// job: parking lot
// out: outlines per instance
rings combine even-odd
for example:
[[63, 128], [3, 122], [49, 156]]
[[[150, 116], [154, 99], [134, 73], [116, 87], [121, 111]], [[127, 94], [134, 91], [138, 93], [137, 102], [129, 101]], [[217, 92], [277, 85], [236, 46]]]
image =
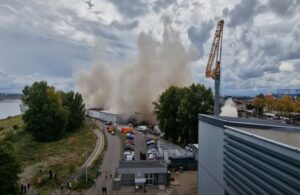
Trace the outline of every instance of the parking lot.
[[140, 153], [145, 153], [146, 147], [145, 139], [146, 135], [143, 133], [136, 130], [134, 130], [135, 138], [135, 159], [137, 160], [141, 160], [140, 157]]

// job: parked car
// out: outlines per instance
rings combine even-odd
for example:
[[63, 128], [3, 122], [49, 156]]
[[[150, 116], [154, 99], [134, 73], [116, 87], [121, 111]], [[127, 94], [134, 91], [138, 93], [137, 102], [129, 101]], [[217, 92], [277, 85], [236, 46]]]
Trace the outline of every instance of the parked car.
[[149, 148], [147, 149], [153, 148], [158, 149], [158, 148], [156, 144], [151, 144], [147, 146]]
[[148, 145], [155, 144], [155, 141], [153, 140], [149, 140], [151, 141], [147, 141], [146, 144]]
[[127, 138], [125, 139], [128, 139], [133, 140], [134, 138], [134, 136], [130, 135], [125, 137]]
[[158, 153], [157, 149], [153, 148], [149, 148], [151, 149], [148, 149], [147, 153], [148, 155], [152, 153]]
[[158, 155], [150, 154], [148, 158], [150, 160], [157, 160], [159, 156]]
[[129, 139], [128, 139], [124, 142], [127, 144], [129, 144], [134, 145], [134, 141]]
[[148, 138], [150, 137], [146, 138], [146, 142], [154, 139], [152, 138]]
[[128, 144], [126, 144], [124, 148], [125, 152], [127, 150], [133, 151], [134, 149], [134, 147], [132, 145]]

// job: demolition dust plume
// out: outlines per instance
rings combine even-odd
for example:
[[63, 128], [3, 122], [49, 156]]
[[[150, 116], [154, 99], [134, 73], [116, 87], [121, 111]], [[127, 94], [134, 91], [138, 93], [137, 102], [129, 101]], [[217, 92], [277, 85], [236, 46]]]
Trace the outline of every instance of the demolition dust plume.
[[135, 63], [128, 65], [121, 64], [117, 66], [99, 60], [87, 71], [76, 74], [76, 84], [84, 99], [88, 107], [100, 107], [115, 112], [124, 114], [128, 117], [138, 115], [138, 119], [154, 122], [155, 118], [153, 114], [153, 102], [157, 100], [160, 94], [170, 86], [188, 86], [191, 82], [191, 76], [188, 64], [196, 58], [196, 51], [193, 49], [186, 49], [180, 40], [179, 33], [173, 29], [170, 25], [165, 25], [163, 34], [162, 41], [155, 40], [151, 33], [141, 33], [137, 41], [138, 55]]

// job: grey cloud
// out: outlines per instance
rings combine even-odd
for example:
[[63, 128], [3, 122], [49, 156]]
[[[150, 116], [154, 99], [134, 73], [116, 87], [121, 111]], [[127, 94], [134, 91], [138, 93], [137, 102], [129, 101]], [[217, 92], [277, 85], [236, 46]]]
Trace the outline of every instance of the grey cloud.
[[210, 33], [214, 25], [213, 21], [211, 20], [210, 20], [206, 22], [202, 22], [199, 27], [193, 26], [191, 26], [188, 30], [188, 36], [191, 42], [195, 45], [199, 52], [200, 57], [202, 57], [204, 54], [204, 50], [203, 45], [210, 37]]
[[139, 21], [137, 20], [135, 20], [131, 22], [127, 22], [123, 21], [125, 22], [113, 21], [110, 25], [114, 27], [115, 27], [120, 30], [132, 30], [138, 27], [139, 25]]
[[169, 8], [168, 7], [172, 4], [177, 4], [177, 0], [158, 0], [154, 3], [153, 8], [153, 10], [158, 13], [159, 12], [163, 9]]
[[299, 2], [298, 0], [269, 0], [267, 7], [268, 6], [269, 6], [273, 12], [281, 16], [287, 15], [291, 15], [295, 13], [295, 12], [298, 8]]
[[236, 4], [234, 8], [230, 11], [229, 12], [229, 17], [230, 19], [228, 25], [230, 27], [234, 27], [238, 25], [242, 24], [246, 22], [252, 22], [255, 12], [256, 4], [257, 4], [256, 0], [240, 0], [242, 1], [238, 4]]
[[149, 11], [148, 4], [141, 1], [123, 0], [112, 0], [109, 2], [112, 2], [116, 7], [118, 9], [120, 13], [127, 17], [133, 18], [139, 16], [143, 15]]
[[71, 77], [73, 72], [73, 68], [80, 66], [89, 64], [91, 60], [91, 50], [83, 46], [58, 42], [41, 38], [38, 39], [18, 33], [11, 31], [0, 30], [0, 55], [2, 68], [9, 73], [24, 75], [31, 74], [37, 72], [44, 75], [52, 76], [56, 76]]

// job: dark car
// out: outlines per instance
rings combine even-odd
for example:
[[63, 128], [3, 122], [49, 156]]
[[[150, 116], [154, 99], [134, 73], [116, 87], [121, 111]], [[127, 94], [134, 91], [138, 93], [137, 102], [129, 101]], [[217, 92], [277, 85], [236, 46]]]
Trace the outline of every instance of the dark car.
[[153, 148], [158, 149], [158, 148], [156, 144], [151, 144], [147, 146], [149, 148], [147, 149]]

